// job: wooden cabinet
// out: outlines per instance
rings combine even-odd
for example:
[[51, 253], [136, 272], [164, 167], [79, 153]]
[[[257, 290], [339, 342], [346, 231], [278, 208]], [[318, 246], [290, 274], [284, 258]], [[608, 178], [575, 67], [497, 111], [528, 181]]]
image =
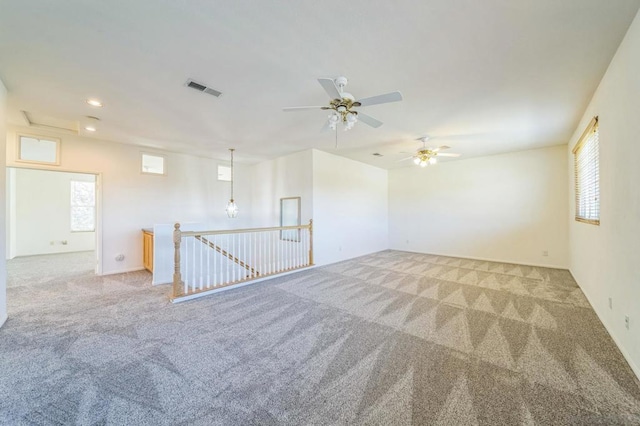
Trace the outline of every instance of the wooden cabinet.
[[143, 267], [153, 273], [153, 262], [154, 240], [154, 235], [152, 231], [147, 230], [143, 230]]

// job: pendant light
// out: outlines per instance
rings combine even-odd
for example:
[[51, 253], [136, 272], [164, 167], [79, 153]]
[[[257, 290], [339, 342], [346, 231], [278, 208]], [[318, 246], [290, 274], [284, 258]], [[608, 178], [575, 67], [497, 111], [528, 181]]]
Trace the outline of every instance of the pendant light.
[[229, 149], [230, 153], [231, 161], [231, 182], [230, 180], [231, 188], [231, 196], [225, 210], [229, 218], [235, 218], [238, 213], [238, 208], [234, 200], [233, 190], [234, 166], [233, 157], [234, 149]]

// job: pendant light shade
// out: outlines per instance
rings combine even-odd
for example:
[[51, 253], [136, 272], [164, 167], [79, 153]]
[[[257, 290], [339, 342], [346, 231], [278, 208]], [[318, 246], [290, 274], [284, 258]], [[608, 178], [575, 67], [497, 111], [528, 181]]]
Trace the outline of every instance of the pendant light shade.
[[226, 209], [225, 209], [229, 218], [234, 218], [237, 216], [238, 212], [238, 208], [234, 200], [232, 198], [227, 204]]
[[234, 166], [233, 157], [234, 149], [229, 149], [231, 158], [231, 178], [230, 182], [231, 186], [231, 196], [229, 202], [228, 202], [225, 210], [229, 218], [235, 218], [238, 213], [238, 209], [237, 205], [234, 200], [233, 189], [234, 170]]

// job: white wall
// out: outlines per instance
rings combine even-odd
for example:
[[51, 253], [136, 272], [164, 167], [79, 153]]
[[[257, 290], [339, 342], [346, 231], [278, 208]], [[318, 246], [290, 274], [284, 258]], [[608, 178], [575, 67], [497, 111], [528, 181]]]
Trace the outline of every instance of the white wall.
[[[568, 267], [567, 226], [567, 193], [566, 146], [554, 147], [448, 162], [422, 168], [413, 166], [389, 171], [390, 245], [392, 249], [555, 267]], [[543, 251], [547, 251], [549, 256], [543, 256]]]
[[[59, 172], [29, 169], [10, 169], [12, 184], [8, 194], [11, 226], [15, 226], [15, 231], [10, 233], [10, 247], [15, 247], [15, 252], [8, 257], [19, 256], [84, 251], [95, 249], [95, 232], [71, 232], [71, 223], [70, 184], [71, 180], [95, 182], [95, 175]], [[16, 205], [11, 206], [12, 202]]]
[[[572, 137], [568, 147], [569, 155], [568, 167], [570, 179], [570, 192], [568, 199], [570, 206], [570, 269], [576, 280], [636, 373], [640, 378], [640, 268], [638, 264], [640, 248], [640, 168], [638, 162], [640, 152], [640, 13], [635, 19], [612, 61]], [[600, 167], [600, 227], [574, 221], [575, 209], [574, 201], [573, 156], [569, 153], [594, 115], [599, 115]], [[630, 330], [625, 329], [624, 315], [630, 315]], [[613, 309], [609, 308], [608, 297], [613, 299]]]
[[[5, 148], [6, 142], [6, 132], [5, 128], [6, 120], [6, 98], [7, 92], [2, 81], [0, 79], [0, 203], [6, 204], [6, 173], [5, 168], [6, 152]], [[6, 289], [6, 281], [7, 277], [6, 270], [6, 248], [5, 244], [0, 244], [0, 326], [2, 326], [7, 318]], [[0, 208], [0, 241], [6, 241], [6, 208]]]
[[253, 171], [253, 198], [252, 202], [253, 212], [253, 226], [262, 227], [280, 226], [280, 198], [301, 196], [301, 224], [307, 224], [313, 214], [313, 201], [312, 196], [313, 192], [312, 151], [307, 150], [256, 164]]
[[313, 208], [314, 230], [314, 258], [317, 265], [327, 264], [387, 249], [388, 245], [388, 186], [387, 171], [376, 167], [313, 149]]
[[[102, 261], [103, 274], [142, 269], [142, 238], [141, 229], [162, 223], [185, 222], [209, 223], [219, 229], [243, 227], [250, 225], [251, 197], [251, 167], [237, 165], [235, 176], [235, 197], [241, 210], [237, 219], [227, 219], [224, 209], [229, 197], [229, 182], [217, 182], [217, 164], [226, 162], [187, 155], [160, 152], [167, 157], [167, 176], [141, 174], [141, 153], [151, 150], [135, 146], [91, 139], [70, 135], [56, 135], [45, 132], [36, 132], [45, 136], [56, 136], [61, 138], [61, 163], [58, 169], [76, 172], [99, 173], [101, 178], [102, 245], [98, 247]], [[24, 163], [16, 162], [16, 131], [34, 133], [33, 129], [10, 127], [7, 134], [7, 165], [23, 167]], [[119, 254], [124, 254], [125, 259], [119, 262], [114, 259]]]

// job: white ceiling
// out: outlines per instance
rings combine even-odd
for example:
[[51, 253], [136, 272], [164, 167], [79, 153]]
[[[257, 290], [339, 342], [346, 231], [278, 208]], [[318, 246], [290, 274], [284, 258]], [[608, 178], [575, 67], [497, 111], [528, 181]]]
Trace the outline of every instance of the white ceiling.
[[[236, 159], [249, 163], [313, 147], [386, 168], [411, 165], [397, 162], [421, 145], [413, 139], [429, 133], [432, 147], [445, 144], [464, 158], [566, 143], [640, 5], [640, 0], [526, 0], [322, 1], [90, 0], [14, 0], [0, 2], [0, 76], [9, 90], [10, 123], [24, 124], [22, 110], [63, 120], [81, 122], [87, 114], [100, 117], [99, 131], [91, 137], [227, 159], [227, 148], [236, 147]], [[328, 104], [328, 97], [315, 79], [343, 75], [351, 79], [347, 90], [359, 98], [400, 89], [405, 101], [362, 109], [386, 124], [376, 130], [359, 122], [353, 130], [339, 133], [339, 148], [335, 150], [333, 133], [319, 133], [327, 114], [323, 111], [283, 113], [281, 107]], [[183, 86], [188, 77], [224, 92], [218, 99]], [[102, 109], [90, 108], [84, 100], [94, 96], [106, 103]]]

